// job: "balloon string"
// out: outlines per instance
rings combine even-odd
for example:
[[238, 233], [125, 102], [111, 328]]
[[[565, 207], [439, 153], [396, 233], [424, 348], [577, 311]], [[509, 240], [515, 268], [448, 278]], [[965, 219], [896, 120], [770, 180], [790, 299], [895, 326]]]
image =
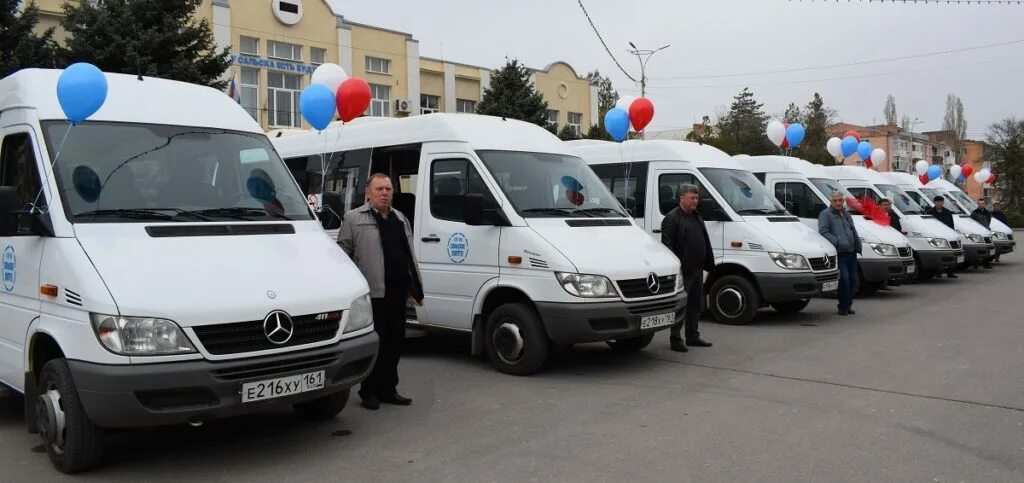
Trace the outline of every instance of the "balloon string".
[[[32, 211], [34, 212], [43, 194], [43, 192], [49, 185], [50, 172], [53, 172], [55, 165], [68, 138], [70, 132], [74, 124], [69, 122], [68, 127], [55, 153], [54, 158], [51, 160], [49, 172], [44, 170], [44, 182], [32, 204]], [[46, 211], [41, 210], [40, 213], [45, 215]]]

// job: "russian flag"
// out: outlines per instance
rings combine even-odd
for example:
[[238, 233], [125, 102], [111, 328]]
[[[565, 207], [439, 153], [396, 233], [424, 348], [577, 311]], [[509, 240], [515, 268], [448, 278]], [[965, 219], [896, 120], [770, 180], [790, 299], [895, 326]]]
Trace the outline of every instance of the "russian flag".
[[237, 87], [236, 80], [236, 75], [233, 75], [230, 81], [227, 94], [237, 103], [241, 103], [240, 93]]

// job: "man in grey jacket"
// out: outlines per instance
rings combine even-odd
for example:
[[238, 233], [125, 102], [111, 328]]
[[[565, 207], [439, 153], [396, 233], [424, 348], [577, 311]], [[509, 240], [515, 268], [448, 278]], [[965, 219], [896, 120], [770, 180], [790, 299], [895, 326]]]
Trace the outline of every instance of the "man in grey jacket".
[[839, 192], [833, 192], [830, 196], [830, 206], [820, 213], [818, 222], [820, 234], [836, 247], [838, 255], [837, 259], [840, 276], [838, 294], [838, 313], [843, 316], [855, 314], [852, 308], [853, 296], [856, 288], [858, 272], [857, 256], [862, 250], [861, 242], [850, 214], [845, 210], [843, 195]]
[[412, 249], [412, 230], [406, 216], [391, 207], [393, 189], [391, 180], [387, 175], [378, 173], [371, 176], [367, 183], [366, 192], [367, 204], [345, 213], [337, 242], [359, 268], [369, 284], [375, 330], [381, 339], [376, 363], [370, 374], [362, 383], [359, 392], [364, 407], [373, 410], [379, 409], [381, 402], [398, 405], [409, 405], [413, 401], [397, 393], [398, 375], [397, 369], [406, 329], [406, 301], [411, 297], [419, 306], [424, 298], [421, 280]]

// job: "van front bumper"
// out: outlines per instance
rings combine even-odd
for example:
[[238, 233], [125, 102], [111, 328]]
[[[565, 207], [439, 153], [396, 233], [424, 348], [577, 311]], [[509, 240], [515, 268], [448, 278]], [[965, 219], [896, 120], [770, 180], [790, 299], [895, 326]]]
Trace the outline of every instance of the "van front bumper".
[[1013, 252], [1015, 250], [1016, 242], [1013, 240], [996, 240], [995, 244], [998, 254], [1005, 254]]
[[557, 344], [572, 344], [632, 338], [669, 328], [669, 325], [651, 329], [641, 330], [641, 318], [648, 316], [672, 313], [677, 315], [685, 308], [688, 297], [684, 290], [675, 295], [651, 300], [632, 302], [568, 303], [536, 302], [536, 307], [550, 339]]
[[903, 262], [898, 257], [890, 257], [886, 258], [858, 259], [864, 281], [873, 284], [880, 284], [892, 280], [899, 280], [905, 277], [905, 268]]
[[836, 282], [832, 285], [838, 286], [839, 272], [836, 268], [835, 270], [822, 272], [786, 273], [754, 273], [755, 277], [762, 296], [762, 302], [766, 304], [799, 300], [815, 297], [834, 292], [837, 289], [824, 290], [824, 285], [831, 282]]
[[996, 253], [996, 249], [994, 245], [976, 244], [964, 244], [963, 247], [966, 265], [971, 266], [980, 265], [994, 257]]
[[920, 261], [919, 270], [930, 272], [941, 272], [953, 268], [958, 264], [957, 259], [960, 257], [964, 257], [964, 253], [962, 249], [954, 250], [950, 249], [942, 250], [919, 250], [915, 252]]
[[[98, 426], [108, 428], [129, 428], [179, 424], [195, 420], [202, 421], [252, 413], [308, 401], [350, 388], [365, 379], [372, 368], [377, 354], [379, 339], [375, 331], [355, 338], [343, 340], [332, 346], [269, 356], [215, 362], [200, 360], [166, 363], [126, 365], [104, 365], [75, 360], [68, 361], [82, 403], [88, 416]], [[244, 383], [268, 380], [325, 370], [324, 387], [318, 390], [258, 402], [242, 403], [241, 392]]]

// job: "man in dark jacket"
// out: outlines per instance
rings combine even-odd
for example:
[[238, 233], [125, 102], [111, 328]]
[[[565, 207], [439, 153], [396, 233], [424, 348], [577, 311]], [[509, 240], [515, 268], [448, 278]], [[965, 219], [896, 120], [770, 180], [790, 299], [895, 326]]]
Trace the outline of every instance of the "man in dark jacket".
[[[710, 272], [714, 266], [714, 258], [711, 242], [702, 217], [696, 210], [700, 197], [698, 188], [691, 184], [682, 184], [679, 190], [679, 206], [670, 211], [662, 222], [661, 231], [662, 243], [675, 253], [680, 260], [685, 289], [688, 295], [688, 302], [682, 319], [677, 314], [677, 319], [670, 332], [670, 346], [673, 351], [688, 352], [687, 346], [702, 347], [711, 347], [711, 343], [701, 339], [698, 329], [698, 320], [703, 308], [703, 272]], [[685, 324], [685, 343], [679, 333]]]
[[[926, 212], [947, 226], [955, 231], [953, 215], [951, 211], [944, 209], [944, 198], [941, 196], [935, 196], [933, 200], [935, 206], [927, 208]], [[947, 272], [947, 278], [958, 278], [958, 276], [954, 273], [955, 267], [951, 267]]]
[[989, 211], [986, 206], [985, 200], [983, 198], [978, 200], [978, 207], [971, 214], [971, 218], [976, 221], [987, 229], [990, 229], [990, 226], [992, 218], [992, 212]]
[[993, 202], [992, 218], [998, 220], [1009, 227], [1009, 221], [1002, 209], [1000, 202]]
[[902, 234], [905, 234], [902, 229], [902, 226], [898, 214], [892, 211], [892, 201], [888, 199], [883, 199], [880, 204], [881, 207], [884, 211], [889, 217], [890, 221], [890, 226]]
[[820, 234], [836, 247], [837, 253], [837, 261], [840, 274], [838, 293], [838, 313], [843, 316], [856, 314], [852, 307], [853, 298], [857, 282], [858, 272], [857, 255], [862, 252], [862, 245], [851, 215], [845, 210], [843, 194], [839, 192], [833, 192], [830, 196], [830, 207], [826, 208], [820, 213], [818, 222]]

